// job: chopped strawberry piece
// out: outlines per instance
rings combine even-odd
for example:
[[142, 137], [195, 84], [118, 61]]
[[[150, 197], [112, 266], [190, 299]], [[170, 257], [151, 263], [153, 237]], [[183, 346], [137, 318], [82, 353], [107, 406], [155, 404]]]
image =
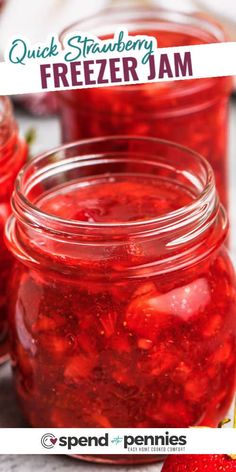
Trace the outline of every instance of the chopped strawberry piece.
[[64, 371], [64, 377], [68, 380], [74, 383], [79, 382], [81, 378], [86, 378], [90, 375], [96, 364], [96, 358], [93, 356], [89, 357], [81, 354], [82, 355], [77, 355], [71, 358], [66, 364]]
[[32, 326], [32, 332], [36, 333], [45, 331], [49, 331], [57, 329], [58, 327], [62, 327], [65, 323], [66, 322], [65, 318], [55, 317], [51, 317], [43, 315], [40, 315], [38, 319]]
[[184, 385], [184, 393], [186, 400], [197, 403], [202, 401], [206, 399], [209, 391], [209, 383], [208, 379], [206, 375], [201, 375], [190, 378]]
[[173, 370], [178, 363], [180, 354], [177, 349], [173, 346], [171, 346], [162, 342], [155, 348], [154, 352], [150, 352], [147, 357], [146, 357], [138, 363], [138, 368], [144, 373], [148, 374], [152, 376], [159, 376], [166, 373], [171, 370], [173, 373]]
[[111, 423], [108, 418], [104, 415], [98, 412], [91, 417], [91, 419], [93, 424], [97, 426], [94, 427], [103, 428], [110, 428], [112, 427]]
[[131, 386], [135, 385], [136, 382], [135, 377], [133, 374], [132, 368], [128, 365], [127, 365], [122, 361], [118, 361], [118, 360], [113, 362], [112, 371], [112, 378], [119, 384], [125, 385], [127, 386]]
[[132, 352], [132, 348], [131, 339], [126, 333], [118, 333], [110, 339], [110, 345], [112, 349], [121, 353], [128, 353]]
[[189, 408], [187, 404], [180, 400], [172, 402], [165, 402], [164, 398], [161, 404], [161, 408], [156, 411], [154, 406], [149, 408], [148, 412], [150, 417], [155, 421], [158, 427], [166, 427], [166, 426], [175, 428], [182, 427], [187, 427], [191, 425], [194, 425], [198, 418], [195, 419], [193, 414]]
[[70, 428], [83, 427], [83, 426], [80, 422], [80, 414], [78, 413], [77, 415], [73, 413], [73, 411], [68, 409], [58, 408], [54, 406], [50, 413], [51, 413], [47, 421], [47, 425], [49, 421], [49, 427], [64, 428]]
[[101, 334], [103, 334], [108, 338], [114, 334], [115, 332], [117, 317], [117, 313], [114, 311], [109, 311], [104, 313], [99, 316], [99, 320], [101, 324]]
[[11, 212], [11, 207], [9, 203], [0, 203], [0, 226], [4, 226], [7, 219]]
[[91, 333], [85, 334], [87, 333], [83, 332], [79, 334], [78, 334], [76, 338], [77, 344], [79, 349], [82, 350], [83, 353], [93, 354], [93, 355], [97, 354], [96, 340], [95, 340], [93, 336], [91, 336]]
[[138, 340], [138, 344], [137, 342], [139, 348], [144, 350], [148, 350], [152, 348], [153, 344], [153, 342], [151, 340], [147, 339], [142, 339], [142, 338]]
[[198, 279], [190, 284], [173, 290], [164, 294], [160, 294], [153, 283], [148, 283], [140, 287], [135, 293], [128, 307], [126, 317], [127, 326], [138, 335], [142, 335], [152, 340], [162, 330], [174, 323], [174, 316], [186, 321], [204, 309], [210, 300], [210, 293], [206, 279]]
[[49, 362], [58, 361], [58, 358], [62, 358], [61, 359], [70, 352], [70, 343], [68, 339], [64, 336], [62, 336], [47, 332], [48, 333], [42, 333], [39, 338], [38, 346], [40, 354], [44, 357], [49, 356], [48, 359]]
[[203, 330], [202, 332], [204, 337], [214, 337], [216, 333], [220, 331], [223, 326], [224, 322], [224, 320], [222, 316], [220, 314], [216, 313], [209, 317], [208, 316], [206, 324], [203, 328]]
[[133, 296], [129, 305], [126, 312], [126, 321], [124, 322], [124, 326], [143, 339], [143, 338], [151, 340], [155, 339], [157, 332], [161, 330], [164, 326], [166, 322], [166, 316], [159, 312], [152, 306], [150, 302], [155, 296], [158, 297], [158, 293], [154, 284], [152, 283], [146, 283], [137, 289]]
[[174, 382], [178, 382], [179, 383], [184, 384], [188, 378], [192, 375], [192, 370], [190, 362], [186, 362], [182, 360], [176, 365], [176, 366], [174, 371], [172, 375], [172, 378]]
[[204, 310], [207, 305], [210, 301], [210, 291], [207, 280], [202, 278], [195, 281], [185, 286], [180, 287], [173, 290], [165, 294], [158, 296], [152, 297], [149, 303], [150, 307], [154, 309], [158, 310], [163, 313], [168, 313], [179, 317], [186, 321], [187, 321], [193, 316]]
[[233, 352], [233, 346], [231, 342], [227, 342], [227, 343], [222, 344], [218, 349], [214, 355], [214, 362], [218, 363], [222, 363], [227, 362], [230, 357], [232, 352]]

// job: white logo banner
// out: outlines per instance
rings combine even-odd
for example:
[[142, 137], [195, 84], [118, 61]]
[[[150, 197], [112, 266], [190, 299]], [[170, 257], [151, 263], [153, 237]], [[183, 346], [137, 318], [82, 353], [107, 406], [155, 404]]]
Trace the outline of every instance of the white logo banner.
[[5, 428], [0, 430], [0, 454], [71, 454], [75, 455], [90, 454], [174, 454], [236, 454], [236, 430], [232, 428], [220, 429], [200, 428], [178, 429], [118, 429], [114, 428], [106, 429], [50, 429], [32, 429], [28, 428], [18, 429]]
[[158, 40], [150, 36], [130, 36], [124, 28], [116, 32], [112, 39], [103, 40], [92, 35], [76, 32], [65, 38], [62, 45], [56, 36], [52, 36], [43, 44], [32, 45], [24, 38], [17, 38], [11, 41], [5, 55], [5, 61], [0, 63], [0, 95], [7, 95], [71, 89], [125, 85], [166, 81], [200, 79], [236, 75], [236, 42], [219, 43], [199, 45], [163, 48], [158, 48]]

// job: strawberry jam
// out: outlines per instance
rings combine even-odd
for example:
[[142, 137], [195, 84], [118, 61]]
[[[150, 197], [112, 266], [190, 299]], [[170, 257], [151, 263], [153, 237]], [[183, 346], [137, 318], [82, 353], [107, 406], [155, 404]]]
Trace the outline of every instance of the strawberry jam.
[[4, 361], [8, 350], [6, 337], [7, 333], [6, 312], [6, 288], [8, 280], [11, 263], [11, 258], [3, 240], [4, 226], [6, 220], [10, 214], [10, 199], [14, 184], [15, 178], [20, 168], [25, 163], [27, 151], [25, 142], [19, 137], [17, 127], [13, 117], [10, 101], [5, 97], [0, 97], [0, 363]]
[[[222, 202], [227, 206], [227, 155], [228, 111], [228, 100], [232, 85], [230, 77], [216, 78], [179, 81], [96, 88], [67, 90], [59, 93], [61, 110], [62, 137], [64, 142], [71, 142], [79, 139], [111, 135], [130, 135], [153, 136], [174, 141], [186, 146], [198, 152], [209, 160], [215, 173], [218, 188]], [[96, 34], [103, 38], [111, 37], [118, 27], [126, 27], [130, 34], [150, 35], [157, 38], [158, 47], [182, 46], [220, 42], [225, 40], [224, 34], [218, 25], [207, 19], [163, 11], [155, 8], [142, 10], [122, 10], [119, 6], [118, 10], [108, 9], [104, 13], [86, 21], [81, 22], [68, 28], [61, 36], [62, 41], [65, 34], [71, 31], [83, 31]]]
[[[155, 139], [133, 138], [106, 138], [98, 140], [85, 141], [56, 150], [27, 164], [18, 179], [13, 198], [14, 216], [10, 217], [6, 229], [6, 241], [16, 260], [10, 288], [10, 326], [13, 366], [17, 391], [26, 417], [33, 427], [105, 427], [186, 427], [196, 425], [216, 426], [230, 406], [235, 390], [236, 327], [234, 271], [223, 244], [227, 231], [227, 218], [217, 198], [212, 170], [207, 162], [188, 150]], [[155, 461], [159, 456], [96, 456], [87, 458], [95, 461], [133, 463]]]

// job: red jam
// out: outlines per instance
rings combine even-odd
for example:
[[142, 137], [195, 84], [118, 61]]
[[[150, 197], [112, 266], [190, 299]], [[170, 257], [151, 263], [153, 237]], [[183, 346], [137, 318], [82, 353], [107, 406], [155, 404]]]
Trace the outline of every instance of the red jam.
[[[17, 390], [25, 415], [33, 427], [185, 427], [196, 425], [216, 426], [227, 412], [235, 391], [236, 329], [234, 273], [226, 250], [222, 245], [227, 225], [222, 210], [218, 206], [211, 176], [207, 188], [197, 176], [199, 158], [189, 155], [181, 157], [179, 148], [171, 148], [165, 143], [148, 154], [149, 140], [135, 141], [128, 146], [125, 141], [104, 143], [104, 157], [97, 147], [102, 147], [102, 141], [83, 144], [47, 155], [27, 167], [14, 194], [15, 214], [9, 221], [7, 229], [8, 244], [17, 259], [11, 286], [10, 321], [13, 363]], [[155, 456], [95, 457], [91, 460], [131, 463], [158, 460]], [[37, 211], [21, 199], [21, 194], [35, 206]], [[173, 165], [177, 155], [180, 161], [178, 170]], [[145, 147], [147, 155], [146, 161], [142, 161]], [[57, 165], [60, 155], [64, 159]], [[166, 147], [165, 157], [160, 157]], [[151, 143], [157, 147], [158, 140]], [[196, 179], [190, 178], [192, 171]], [[197, 219], [193, 219], [197, 208]]]
[[5, 223], [11, 212], [10, 203], [10, 199], [14, 184], [15, 178], [20, 168], [25, 163], [27, 152], [27, 148], [25, 142], [19, 137], [17, 127], [13, 117], [10, 102], [6, 97], [0, 97], [0, 362], [4, 361], [8, 348], [6, 338], [7, 333], [6, 312], [6, 290], [10, 270], [12, 262], [10, 254], [7, 249], [3, 240], [4, 228]]
[[144, 178], [143, 176], [135, 177], [133, 175], [117, 178], [109, 177], [101, 180], [97, 179], [87, 182], [85, 181], [80, 184], [73, 184], [73, 186], [67, 186], [58, 192], [49, 195], [38, 203], [39, 208], [44, 212], [67, 219], [90, 222], [105, 223], [120, 223], [136, 221], [144, 221], [164, 214], [186, 205], [191, 201], [191, 197], [184, 190], [167, 182], [161, 182], [157, 179]]
[[[128, 86], [121, 86], [75, 90], [70, 90], [60, 93], [62, 134], [63, 142], [70, 142], [83, 138], [113, 135], [130, 135], [155, 136], [182, 144], [198, 152], [209, 160], [215, 172], [217, 184], [222, 202], [227, 206], [227, 154], [228, 112], [228, 98], [232, 87], [231, 78], [225, 78], [203, 79]], [[158, 47], [166, 47], [212, 43], [225, 40], [224, 35], [218, 26], [208, 20], [179, 14], [173, 18], [171, 13], [156, 9], [148, 11], [146, 7], [144, 11], [122, 11], [107, 10], [104, 14], [93, 19], [79, 23], [68, 29], [64, 32], [79, 30], [101, 34], [102, 28], [109, 24], [110, 32], [114, 32], [120, 25], [126, 26], [131, 34], [144, 34], [156, 37], [158, 42]]]

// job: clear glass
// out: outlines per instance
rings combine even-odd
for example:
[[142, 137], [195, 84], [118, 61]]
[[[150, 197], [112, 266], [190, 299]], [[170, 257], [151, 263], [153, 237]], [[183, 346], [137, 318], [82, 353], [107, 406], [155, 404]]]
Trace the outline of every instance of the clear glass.
[[[10, 326], [12, 356], [16, 387], [27, 420], [33, 427], [183, 427], [198, 425], [215, 427], [225, 415], [232, 401], [235, 388], [235, 358], [236, 332], [234, 272], [224, 244], [228, 226], [226, 215], [218, 200], [213, 173], [207, 161], [189, 150], [164, 141], [142, 138], [112, 137], [80, 142], [57, 149], [38, 157], [24, 167], [17, 179], [12, 201], [14, 213], [6, 225], [6, 243], [16, 259], [10, 287]], [[121, 456], [81, 456], [84, 460], [130, 464], [160, 460], [160, 456], [125, 455]]]
[[3, 238], [5, 221], [11, 212], [10, 205], [10, 198], [14, 183], [15, 178], [21, 166], [25, 163], [27, 151], [25, 142], [19, 137], [16, 123], [13, 116], [11, 104], [7, 97], [0, 97], [0, 363], [6, 359], [8, 350], [6, 313], [7, 303], [6, 297], [7, 285], [11, 263], [11, 257], [5, 245]]
[[[165, 82], [154, 84], [136, 84], [132, 86], [121, 86], [62, 91], [58, 95], [60, 101], [62, 138], [64, 142], [70, 142], [81, 139], [111, 135], [133, 135], [152, 136], [174, 141], [195, 150], [209, 160], [215, 172], [217, 185], [222, 203], [227, 207], [228, 188], [227, 175], [228, 101], [232, 86], [231, 78], [224, 77], [220, 78], [200, 79], [187, 81]], [[221, 42], [227, 40], [220, 26], [208, 18], [167, 11], [146, 6], [142, 8], [138, 6], [126, 8], [121, 5], [116, 8], [108, 9], [95, 17], [76, 23], [68, 27], [61, 35], [61, 41], [68, 31], [80, 31], [91, 32], [103, 38], [112, 36], [115, 30], [122, 25], [127, 28], [130, 34], [147, 34], [157, 37], [159, 47], [188, 45]]]

